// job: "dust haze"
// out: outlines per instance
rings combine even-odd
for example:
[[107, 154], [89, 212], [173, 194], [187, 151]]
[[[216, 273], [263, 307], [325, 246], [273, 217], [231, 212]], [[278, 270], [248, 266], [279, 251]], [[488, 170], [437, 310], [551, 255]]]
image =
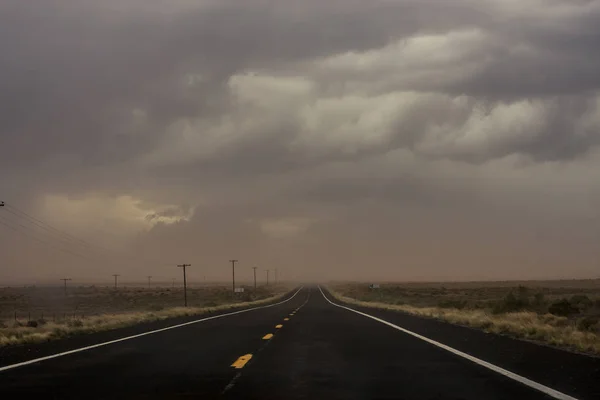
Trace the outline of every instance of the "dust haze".
[[[0, 200], [7, 203], [0, 213], [0, 283], [59, 283], [66, 276], [81, 282], [112, 282], [111, 274], [121, 274], [124, 280], [144, 281], [146, 274], [168, 281], [181, 275], [175, 264], [191, 262], [190, 280], [229, 280], [231, 258], [238, 258], [239, 279], [250, 280], [255, 265], [262, 280], [266, 269], [278, 268], [284, 280], [463, 280], [597, 278], [600, 273], [600, 72], [600, 2], [591, 0], [454, 0], [450, 1], [394, 0], [353, 1], [174, 0], [53, 0], [39, 1], [3, 0], [0, 5]], [[87, 243], [67, 239], [31, 223], [19, 210]]]

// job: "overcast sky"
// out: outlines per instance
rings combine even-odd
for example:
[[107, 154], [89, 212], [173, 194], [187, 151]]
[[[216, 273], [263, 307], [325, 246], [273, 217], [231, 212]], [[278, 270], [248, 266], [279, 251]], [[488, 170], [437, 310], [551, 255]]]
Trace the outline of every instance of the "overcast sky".
[[[237, 258], [240, 279], [250, 279], [253, 266], [281, 270], [285, 279], [442, 280], [592, 278], [600, 274], [600, 1], [582, 0], [4, 0], [0, 2], [0, 198], [11, 207], [0, 208], [0, 282], [53, 282], [64, 275], [80, 281], [109, 281], [114, 272], [133, 282], [151, 274], [166, 281], [181, 274], [173, 265], [192, 262], [191, 279], [230, 279], [229, 258]], [[69, 241], [27, 222], [17, 209], [104, 250]]]

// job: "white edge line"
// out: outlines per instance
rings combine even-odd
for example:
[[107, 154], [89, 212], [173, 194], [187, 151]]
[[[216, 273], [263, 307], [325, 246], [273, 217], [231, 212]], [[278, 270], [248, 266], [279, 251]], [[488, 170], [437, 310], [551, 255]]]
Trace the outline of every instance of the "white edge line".
[[72, 354], [89, 350], [100, 347], [145, 336], [194, 324], [210, 320], [243, 313], [260, 309], [276, 306], [287, 302], [294, 298], [303, 288], [303, 285], [290, 297], [283, 301], [276, 303], [223, 314], [204, 318], [163, 328], [142, 333], [92, 345], [55, 354], [30, 360], [5, 366], [0, 368], [0, 372], [1, 372], [56, 358], [66, 356]]
[[565, 400], [578, 400], [568, 395], [536, 382], [517, 374], [480, 359], [431, 339], [401, 327], [379, 318], [373, 316], [333, 302], [326, 297], [319, 285], [320, 292], [326, 300], [333, 305], [353, 312], [372, 319], [408, 334], [431, 344], [473, 362], [479, 365], [502, 375], [546, 394], [556, 399]]

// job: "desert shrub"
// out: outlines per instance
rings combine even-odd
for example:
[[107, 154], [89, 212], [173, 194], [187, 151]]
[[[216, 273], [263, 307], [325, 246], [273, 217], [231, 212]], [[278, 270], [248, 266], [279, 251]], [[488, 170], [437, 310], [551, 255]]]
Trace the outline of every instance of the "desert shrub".
[[31, 320], [27, 322], [26, 326], [29, 327], [35, 328], [38, 327], [38, 322], [34, 320]]
[[570, 302], [573, 306], [578, 308], [581, 311], [585, 310], [591, 307], [592, 307], [593, 304], [589, 297], [585, 295], [575, 295], [571, 297]]
[[45, 319], [41, 318], [37, 320], [38, 325], [43, 325], [47, 324], [47, 321]]
[[161, 311], [165, 308], [163, 306], [156, 304], [154, 304], [148, 307], [149, 311]]
[[57, 327], [52, 330], [52, 336], [56, 338], [63, 338], [68, 336], [69, 335], [69, 331], [66, 329], [61, 327]]
[[517, 296], [519, 299], [527, 301], [529, 297], [529, 288], [525, 287], [526, 286], [519, 285], [517, 289]]
[[541, 316], [540, 315], [540, 319], [543, 323], [556, 327], [564, 327], [568, 325], [569, 325], [569, 319], [563, 316], [559, 316], [552, 314], [548, 313]]
[[568, 316], [579, 313], [579, 309], [571, 304], [568, 299], [562, 299], [553, 303], [549, 306], [548, 311], [552, 314], [562, 316]]
[[538, 292], [534, 294], [533, 299], [533, 304], [537, 306], [543, 305], [544, 303], [544, 295], [542, 292]]
[[496, 303], [492, 310], [494, 314], [513, 312], [521, 311], [522, 310], [529, 306], [529, 304], [527, 300], [523, 298], [518, 298], [510, 291], [500, 302]]
[[466, 307], [467, 305], [467, 301], [463, 300], [442, 300], [438, 302], [438, 306], [442, 308], [449, 308], [462, 309]]
[[75, 328], [79, 327], [83, 327], [83, 323], [81, 320], [75, 319], [77, 320], [71, 320], [67, 322], [67, 326], [71, 327], [75, 327]]
[[240, 295], [239, 298], [242, 302], [246, 302], [251, 301], [253, 300], [252, 293], [248, 291], [247, 293], [246, 291]]
[[595, 332], [599, 331], [600, 325], [600, 317], [598, 316], [589, 316], [581, 318], [577, 322], [577, 329], [581, 331], [584, 331]]

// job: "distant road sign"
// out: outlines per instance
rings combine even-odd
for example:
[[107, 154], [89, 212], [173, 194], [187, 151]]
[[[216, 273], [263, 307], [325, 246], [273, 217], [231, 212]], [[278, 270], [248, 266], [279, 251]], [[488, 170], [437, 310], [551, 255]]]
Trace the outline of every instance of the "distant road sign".
[[235, 288], [235, 293], [242, 293], [244, 292], [244, 288]]

